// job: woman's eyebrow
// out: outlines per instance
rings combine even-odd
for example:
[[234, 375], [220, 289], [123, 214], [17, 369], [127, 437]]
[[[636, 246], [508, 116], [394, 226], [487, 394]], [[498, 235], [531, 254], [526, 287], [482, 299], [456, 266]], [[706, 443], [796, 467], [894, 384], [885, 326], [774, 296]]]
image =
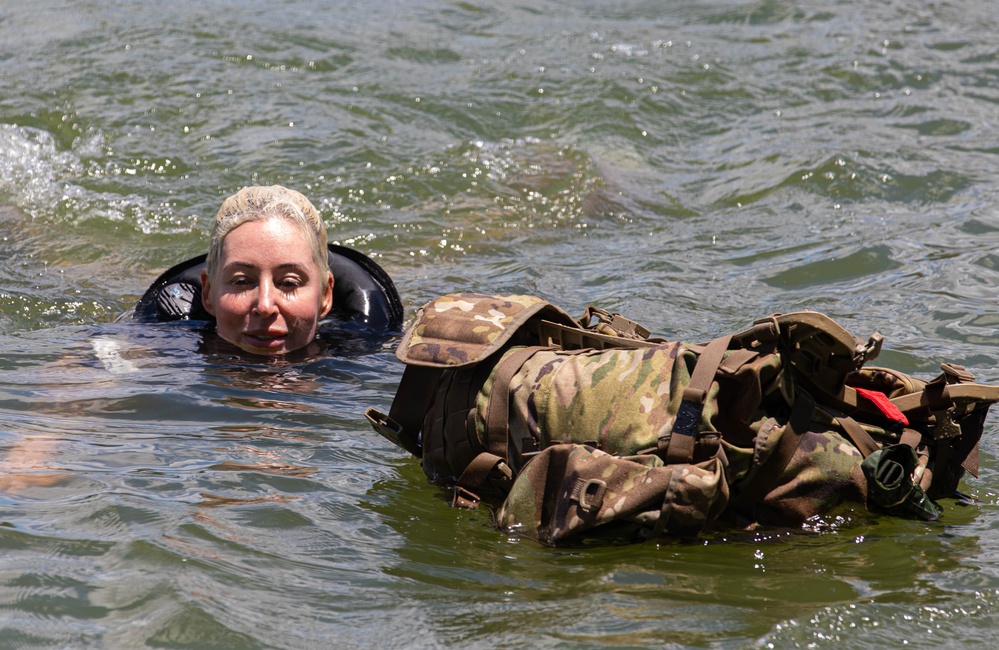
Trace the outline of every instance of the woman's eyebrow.
[[[261, 269], [260, 265], [251, 262], [236, 260], [234, 260], [227, 263], [223, 266], [224, 269], [237, 268], [242, 268], [254, 270]], [[284, 270], [289, 269], [307, 271], [308, 269], [308, 265], [294, 262], [281, 263], [274, 268]]]
[[226, 263], [223, 267], [227, 269], [234, 267], [255, 269], [259, 266], [253, 263], [235, 260]]

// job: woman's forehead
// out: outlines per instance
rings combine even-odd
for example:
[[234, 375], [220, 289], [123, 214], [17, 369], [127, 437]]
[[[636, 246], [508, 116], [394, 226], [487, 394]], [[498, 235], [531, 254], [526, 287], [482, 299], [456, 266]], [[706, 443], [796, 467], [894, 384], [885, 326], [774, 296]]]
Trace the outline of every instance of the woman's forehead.
[[312, 245], [307, 235], [293, 224], [283, 219], [272, 218], [244, 223], [232, 230], [223, 241], [222, 250], [224, 264], [228, 265], [231, 261], [239, 260], [251, 265], [259, 265], [261, 260], [266, 259], [277, 264], [299, 264], [305, 262], [313, 263]]

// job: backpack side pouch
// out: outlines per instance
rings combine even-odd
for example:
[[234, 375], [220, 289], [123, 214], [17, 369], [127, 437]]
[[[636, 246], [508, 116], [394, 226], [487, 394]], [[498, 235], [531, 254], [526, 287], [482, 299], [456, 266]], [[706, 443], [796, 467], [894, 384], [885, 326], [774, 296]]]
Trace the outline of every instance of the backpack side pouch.
[[500, 529], [553, 545], [584, 532], [614, 524], [615, 533], [625, 532], [633, 541], [666, 535], [683, 538], [696, 536], [726, 508], [729, 494], [724, 472], [723, 458], [715, 457], [695, 465], [664, 465], [657, 456], [645, 455], [626, 457], [613, 456], [587, 445], [557, 444], [547, 448], [530, 459], [514, 482], [506, 499], [497, 513], [497, 524]]

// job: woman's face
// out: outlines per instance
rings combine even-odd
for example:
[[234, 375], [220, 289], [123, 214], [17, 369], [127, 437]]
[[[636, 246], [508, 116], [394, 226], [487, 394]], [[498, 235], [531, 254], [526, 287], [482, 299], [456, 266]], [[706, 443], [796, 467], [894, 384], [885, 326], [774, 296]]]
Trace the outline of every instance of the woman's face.
[[223, 241], [218, 265], [212, 277], [202, 272], [202, 299], [205, 309], [217, 319], [217, 331], [220, 337], [248, 352], [264, 355], [283, 354], [304, 347], [314, 339], [319, 319], [330, 310], [332, 303], [333, 276], [327, 272], [321, 273], [313, 260], [309, 242], [302, 232], [289, 222], [278, 217], [244, 223], [232, 230]]

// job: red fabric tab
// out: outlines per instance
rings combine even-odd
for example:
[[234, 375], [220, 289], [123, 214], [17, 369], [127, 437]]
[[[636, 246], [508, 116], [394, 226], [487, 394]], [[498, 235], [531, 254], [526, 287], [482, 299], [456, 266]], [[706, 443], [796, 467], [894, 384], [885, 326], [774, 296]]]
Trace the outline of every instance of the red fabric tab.
[[909, 423], [907, 417], [889, 399], [884, 393], [874, 390], [855, 387], [856, 392], [870, 401], [889, 419], [900, 423], [906, 427]]

